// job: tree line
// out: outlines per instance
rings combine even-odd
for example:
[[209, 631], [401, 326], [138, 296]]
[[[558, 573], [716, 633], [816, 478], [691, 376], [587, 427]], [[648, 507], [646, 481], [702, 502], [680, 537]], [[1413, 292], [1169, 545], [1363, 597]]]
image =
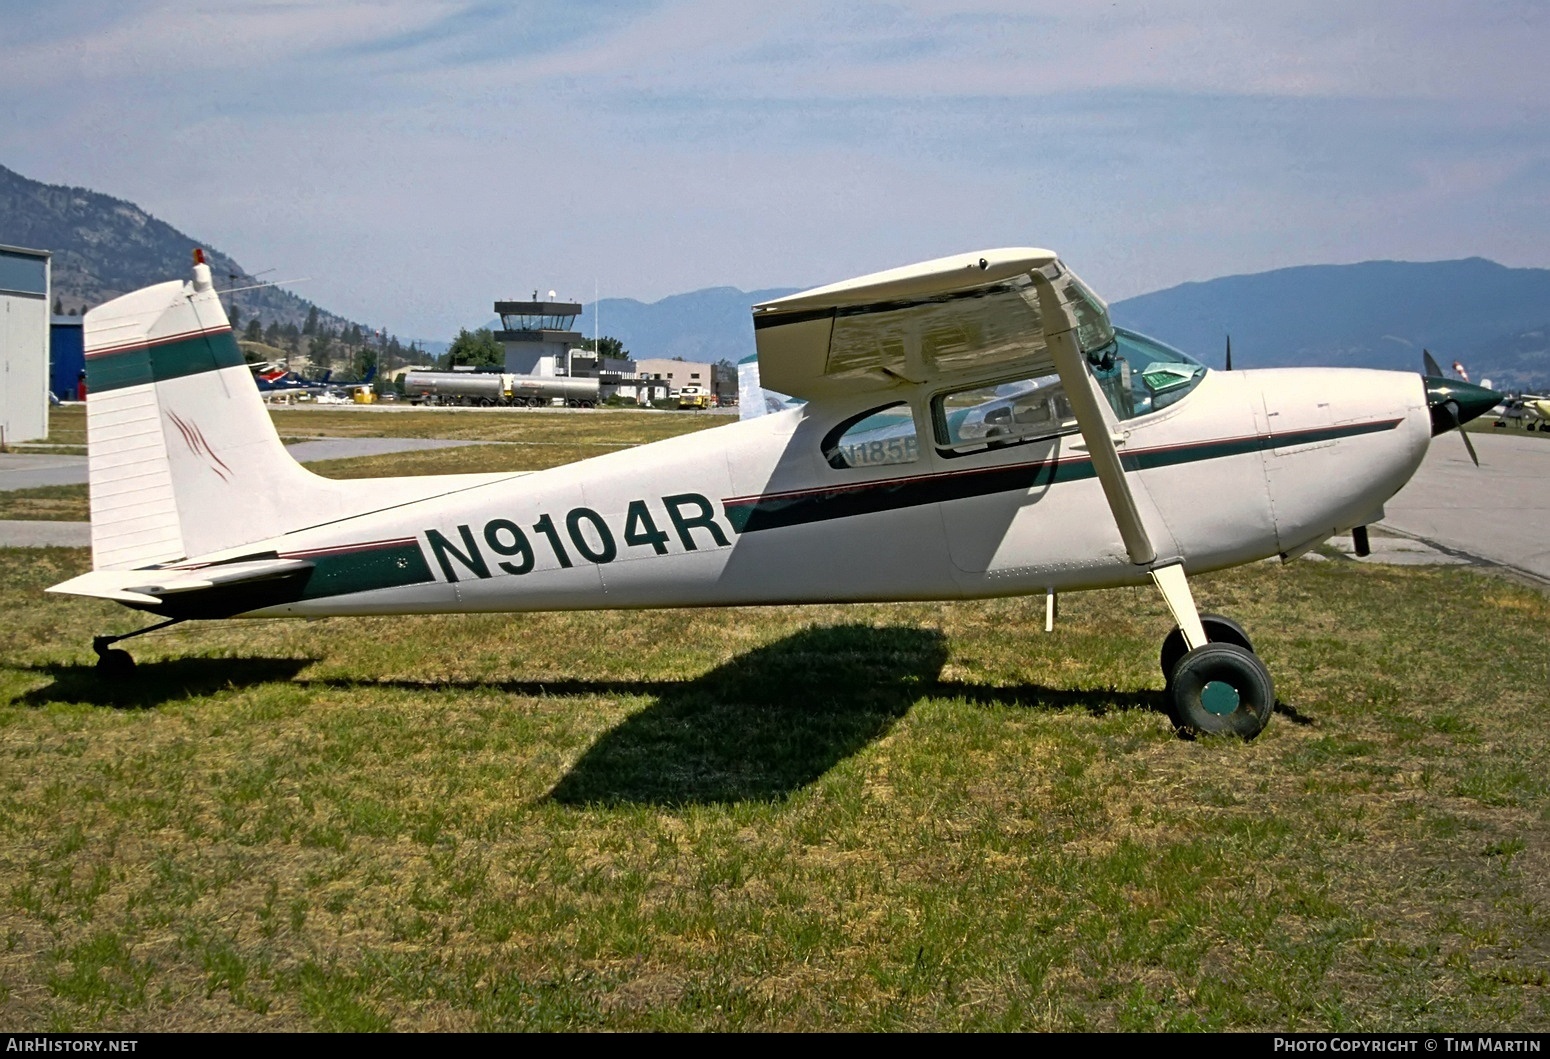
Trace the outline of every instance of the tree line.
[[406, 346], [394, 335], [362, 328], [358, 323], [335, 327], [320, 323], [318, 310], [314, 305], [302, 325], [270, 321], [266, 326], [258, 314], [248, 318], [245, 327], [239, 306], [228, 311], [233, 331], [241, 336], [245, 356], [252, 362], [278, 359], [307, 361], [314, 376], [332, 370], [343, 381], [362, 378], [373, 368], [382, 368], [384, 373], [395, 368], [421, 362], [425, 356], [414, 342]]

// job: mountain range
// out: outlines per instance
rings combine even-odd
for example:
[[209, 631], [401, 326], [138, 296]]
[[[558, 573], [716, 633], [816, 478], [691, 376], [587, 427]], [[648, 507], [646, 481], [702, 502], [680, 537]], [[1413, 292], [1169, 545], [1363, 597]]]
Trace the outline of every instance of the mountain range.
[[[1113, 322], [1163, 340], [1213, 366], [1221, 366], [1227, 336], [1231, 334], [1236, 368], [1328, 365], [1419, 371], [1426, 348], [1445, 366], [1459, 360], [1476, 381], [1487, 377], [1501, 389], [1543, 389], [1550, 383], [1550, 269], [1510, 268], [1481, 258], [1423, 263], [1377, 261], [1346, 265], [1313, 265], [1184, 284], [1111, 304]], [[749, 306], [794, 291], [794, 287], [747, 292], [719, 286], [650, 302], [607, 298], [601, 301], [601, 331], [619, 338], [634, 355], [736, 362], [755, 350]], [[576, 326], [590, 336], [592, 305], [587, 305]]]
[[[1225, 337], [1232, 335], [1236, 368], [1325, 364], [1418, 370], [1425, 347], [1444, 365], [1460, 360], [1474, 379], [1490, 378], [1499, 390], [1550, 387], [1550, 269], [1512, 268], [1481, 258], [1431, 262], [1374, 261], [1343, 265], [1310, 265], [1184, 284], [1116, 302], [1109, 307], [1114, 321], [1168, 342], [1212, 365], [1220, 365]], [[64, 309], [75, 310], [186, 272], [190, 246], [204, 246], [219, 286], [246, 287], [258, 282], [231, 257], [123, 200], [82, 188], [38, 183], [0, 165], [0, 243], [53, 251], [53, 287]], [[718, 286], [647, 302], [615, 297], [585, 306], [576, 329], [590, 336], [596, 323], [638, 357], [676, 357], [697, 361], [740, 360], [755, 350], [749, 306], [791, 292], [794, 287], [750, 291]], [[243, 317], [301, 325], [315, 305], [278, 287], [263, 287], [238, 294]], [[319, 308], [319, 323], [340, 331], [352, 322]], [[425, 342], [433, 353], [445, 343]]]
[[[0, 244], [52, 251], [51, 285], [61, 311], [78, 312], [139, 288], [188, 274], [192, 247], [203, 247], [218, 289], [255, 287], [260, 282], [227, 254], [153, 216], [132, 203], [84, 188], [40, 183], [0, 165]], [[236, 294], [242, 318], [249, 319], [256, 314], [266, 323], [303, 325], [314, 304], [278, 287], [259, 286]], [[352, 322], [318, 307], [318, 324], [337, 330], [347, 329]]]
[[1305, 266], [1186, 284], [1117, 302], [1109, 308], [1114, 322], [1164, 340], [1212, 364], [1219, 364], [1227, 334], [1232, 336], [1235, 367], [1324, 365], [1419, 370], [1424, 347], [1443, 365], [1460, 361], [1476, 381], [1489, 376], [1498, 388], [1538, 387], [1550, 378], [1550, 269], [1510, 268], [1479, 257], [1426, 263], [1375, 261], [1346, 265]]

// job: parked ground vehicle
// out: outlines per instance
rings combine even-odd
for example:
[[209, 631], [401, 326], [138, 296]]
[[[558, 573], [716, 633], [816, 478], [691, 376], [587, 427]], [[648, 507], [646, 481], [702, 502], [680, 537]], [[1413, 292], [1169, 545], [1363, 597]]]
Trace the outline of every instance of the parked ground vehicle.
[[700, 410], [707, 409], [713, 406], [713, 397], [709, 392], [699, 386], [686, 386], [678, 392], [678, 408]]
[[533, 405], [548, 406], [557, 398], [572, 407], [595, 407], [599, 399], [599, 384], [597, 379], [542, 377], [486, 372], [448, 372], [414, 371], [406, 374], [404, 381], [406, 396], [414, 404], [481, 406]]

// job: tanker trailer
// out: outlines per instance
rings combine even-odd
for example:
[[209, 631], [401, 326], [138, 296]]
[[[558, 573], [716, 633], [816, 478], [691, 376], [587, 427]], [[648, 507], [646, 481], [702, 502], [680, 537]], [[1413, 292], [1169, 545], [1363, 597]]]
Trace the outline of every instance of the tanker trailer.
[[513, 405], [548, 405], [558, 398], [571, 407], [595, 407], [599, 400], [599, 380], [592, 378], [543, 377], [518, 375], [506, 377], [510, 380], [510, 400]]
[[411, 371], [404, 378], [405, 391], [412, 403], [438, 405], [473, 405], [490, 406], [510, 403], [512, 376], [499, 373]]

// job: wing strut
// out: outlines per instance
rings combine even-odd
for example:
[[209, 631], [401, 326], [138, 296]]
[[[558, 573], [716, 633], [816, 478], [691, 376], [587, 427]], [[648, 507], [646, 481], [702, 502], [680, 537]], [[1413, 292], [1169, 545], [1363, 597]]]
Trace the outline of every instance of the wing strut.
[[1042, 273], [1035, 270], [1030, 273], [1037, 290], [1045, 338], [1095, 469], [1131, 561], [1137, 565], [1149, 565], [1156, 559], [1157, 553], [1141, 519], [1101, 407], [1104, 400], [1085, 364], [1077, 338], [1075, 315]]
[[[1104, 399], [1086, 365], [1077, 338], [1075, 316], [1048, 279], [1038, 270], [1029, 272], [1038, 293], [1044, 336], [1129, 557], [1137, 566], [1151, 566], [1158, 555], [1139, 513], [1101, 406]], [[1171, 563], [1149, 571], [1191, 650], [1208, 642], [1181, 563]]]

